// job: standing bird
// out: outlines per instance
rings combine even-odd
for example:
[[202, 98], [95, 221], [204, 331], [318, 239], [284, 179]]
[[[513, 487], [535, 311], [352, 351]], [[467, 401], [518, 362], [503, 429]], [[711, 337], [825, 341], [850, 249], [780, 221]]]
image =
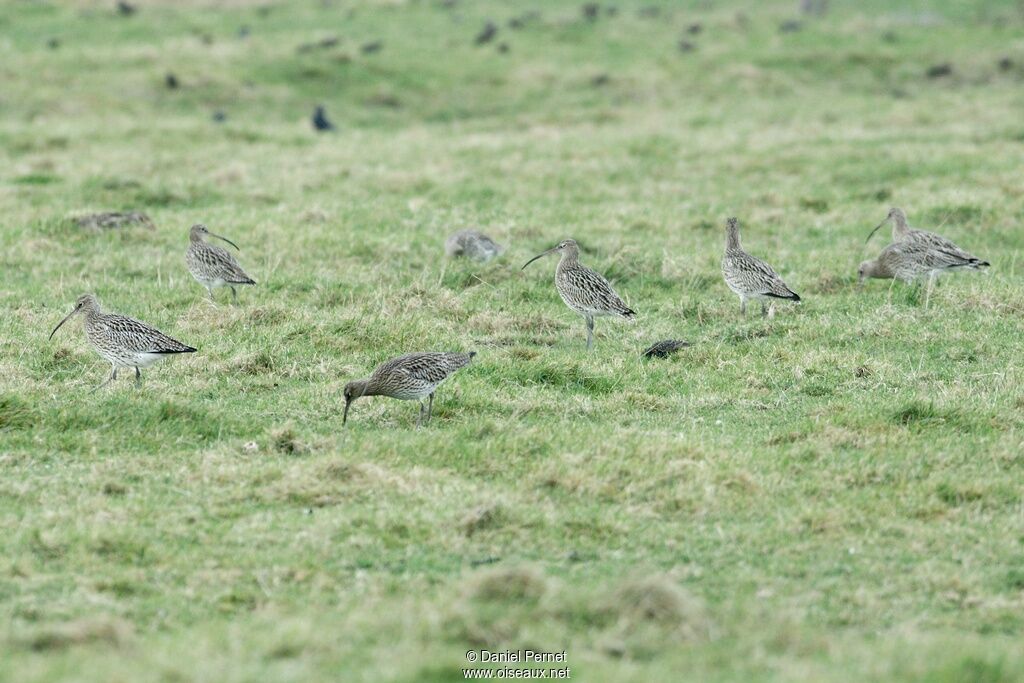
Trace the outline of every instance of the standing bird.
[[579, 263], [579, 248], [575, 240], [567, 238], [554, 247], [545, 251], [529, 260], [521, 269], [525, 269], [532, 262], [544, 256], [557, 251], [561, 256], [555, 272], [555, 286], [565, 305], [585, 318], [587, 330], [587, 349], [591, 350], [593, 342], [594, 317], [616, 316], [628, 319], [635, 317], [635, 312], [628, 307], [603, 276]]
[[[418, 400], [420, 407], [417, 428], [423, 421], [425, 411], [428, 423], [431, 417], [434, 394], [439, 385], [457, 370], [469, 364], [476, 353], [420, 352], [405, 355], [391, 359], [378, 366], [368, 378], [350, 382], [344, 387], [345, 406], [343, 416], [343, 426], [347, 421], [347, 415], [352, 401], [365, 396], [385, 396], [402, 400]], [[425, 410], [421, 400], [429, 396], [429, 403]]]
[[727, 237], [726, 247], [721, 266], [724, 279], [729, 288], [741, 299], [741, 313], [745, 316], [747, 300], [761, 299], [762, 316], [767, 315], [767, 302], [772, 299], [787, 299], [799, 303], [800, 297], [790, 289], [768, 263], [745, 252], [740, 243], [738, 219], [728, 218], [726, 227]]
[[959, 253], [934, 247], [925, 241], [908, 238], [896, 241], [886, 247], [876, 259], [865, 261], [860, 264], [858, 271], [859, 282], [863, 284], [866, 278], [895, 279], [910, 283], [927, 278], [925, 308], [927, 308], [935, 280], [939, 274], [958, 269], [970, 269], [977, 270], [989, 263], [983, 262], [964, 252]]
[[141, 375], [140, 368], [149, 366], [169, 355], [195, 352], [196, 349], [171, 338], [145, 323], [126, 316], [103, 312], [93, 294], [84, 294], [77, 299], [75, 307], [51, 332], [50, 340], [63, 324], [76, 314], [84, 314], [84, 329], [87, 340], [96, 352], [112, 365], [112, 375], [95, 389], [101, 388], [116, 378], [118, 369], [135, 367], [136, 384], [141, 385]]
[[211, 301], [214, 301], [213, 288], [227, 285], [233, 293], [233, 301], [237, 302], [237, 293], [234, 285], [252, 285], [256, 284], [242, 269], [232, 255], [224, 249], [206, 242], [204, 236], [210, 236], [221, 240], [238, 249], [237, 245], [224, 237], [211, 233], [205, 225], [197, 224], [190, 229], [190, 244], [186, 254], [186, 264], [193, 277], [208, 290]]
[[980, 260], [951, 241], [935, 233], [927, 231], [911, 228], [903, 211], [895, 207], [889, 210], [887, 217], [868, 235], [865, 245], [877, 231], [889, 221], [893, 223], [892, 236], [893, 242], [904, 240], [910, 240], [920, 243], [926, 248], [945, 252], [952, 258], [969, 262], [971, 268], [978, 269], [991, 265], [986, 261]]
[[322, 132], [331, 131], [335, 129], [335, 125], [327, 119], [324, 106], [320, 105], [317, 105], [312, 118], [312, 123], [315, 130]]

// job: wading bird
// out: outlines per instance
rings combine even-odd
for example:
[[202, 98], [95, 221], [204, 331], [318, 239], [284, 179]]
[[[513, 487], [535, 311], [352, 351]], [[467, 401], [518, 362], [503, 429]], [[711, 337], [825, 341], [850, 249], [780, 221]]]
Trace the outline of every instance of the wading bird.
[[564, 303], [571, 309], [583, 317], [587, 328], [587, 350], [591, 349], [593, 344], [594, 317], [613, 316], [629, 319], [635, 317], [635, 312], [629, 308], [604, 277], [595, 271], [579, 263], [579, 247], [573, 239], [566, 239], [554, 247], [545, 251], [529, 260], [521, 269], [525, 269], [532, 262], [548, 254], [559, 252], [561, 256], [555, 271], [555, 286]]
[[99, 355], [112, 365], [112, 375], [96, 389], [116, 379], [118, 369], [134, 367], [137, 384], [141, 384], [141, 368], [149, 366], [170, 355], [195, 352], [196, 349], [171, 338], [145, 323], [126, 316], [103, 312], [93, 294], [84, 294], [78, 298], [74, 308], [51, 332], [50, 340], [62, 325], [75, 315], [81, 313], [84, 318], [83, 328], [88, 342]]
[[[351, 381], [344, 388], [345, 405], [343, 416], [343, 426], [347, 421], [348, 408], [356, 399], [367, 396], [384, 396], [402, 400], [418, 400], [420, 408], [417, 426], [422, 424], [425, 412], [428, 423], [432, 414], [432, 405], [435, 391], [451, 374], [470, 363], [476, 353], [422, 352], [412, 353], [391, 359], [378, 366], [368, 378]], [[424, 406], [421, 399], [429, 397], [428, 406]]]

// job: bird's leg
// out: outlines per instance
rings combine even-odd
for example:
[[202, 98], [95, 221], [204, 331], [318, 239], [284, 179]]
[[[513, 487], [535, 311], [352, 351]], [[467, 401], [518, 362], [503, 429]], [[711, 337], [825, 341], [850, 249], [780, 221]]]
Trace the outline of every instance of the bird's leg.
[[104, 387], [112, 381], [116, 380], [117, 374], [117, 367], [112, 365], [112, 373], [110, 377], [105, 381], [93, 389], [93, 393]]
[[432, 405], [434, 397], [434, 391], [429, 394], [428, 410], [427, 413], [427, 419], [428, 424], [432, 416]]
[[936, 277], [933, 271], [929, 276], [926, 288], [925, 304], [924, 307], [926, 311], [928, 308], [931, 293], [934, 287]]
[[423, 417], [424, 413], [424, 405], [421, 399], [419, 402], [419, 413], [417, 421], [417, 428], [419, 428], [422, 424]]
[[747, 302], [745, 297], [741, 297], [741, 315], [745, 317], [746, 315], [746, 304]]
[[762, 317], [767, 317], [768, 313], [768, 308], [766, 303], [763, 299], [761, 302], [761, 313]]
[[593, 340], [594, 319], [590, 316], [585, 317], [588, 335], [587, 338], [587, 349], [592, 350]]
[[135, 382], [137, 387], [141, 387], [142, 384], [140, 367], [136, 366], [135, 369]]
[[237, 304], [237, 294], [236, 290], [234, 286], [230, 286], [230, 288], [232, 292], [233, 300], [233, 304]]
[[210, 300], [210, 301], [215, 303], [215, 300], [212, 286], [208, 285], [207, 286], [208, 293]]

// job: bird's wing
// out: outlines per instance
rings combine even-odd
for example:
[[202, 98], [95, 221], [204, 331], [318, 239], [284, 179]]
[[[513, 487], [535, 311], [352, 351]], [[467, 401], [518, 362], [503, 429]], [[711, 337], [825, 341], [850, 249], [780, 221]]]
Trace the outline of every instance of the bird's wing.
[[244, 272], [232, 254], [222, 247], [207, 243], [205, 249], [199, 249], [196, 255], [199, 260], [212, 269], [226, 282], [240, 284], [248, 284], [254, 281]]
[[580, 302], [595, 310], [615, 312], [621, 315], [631, 315], [633, 312], [616, 292], [606, 278], [592, 269], [582, 266], [566, 270], [564, 276], [568, 285], [577, 293]]
[[104, 315], [101, 321], [101, 329], [100, 334], [104, 336], [110, 341], [133, 352], [146, 353], [181, 353], [196, 350], [166, 335], [149, 325], [138, 320], [123, 315]]

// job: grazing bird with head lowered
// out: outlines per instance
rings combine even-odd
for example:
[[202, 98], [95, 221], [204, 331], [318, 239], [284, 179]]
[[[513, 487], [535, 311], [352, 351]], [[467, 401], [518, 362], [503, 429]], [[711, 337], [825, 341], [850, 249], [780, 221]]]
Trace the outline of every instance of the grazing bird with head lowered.
[[927, 309], [935, 280], [939, 275], [956, 270], [968, 269], [976, 270], [989, 265], [962, 251], [955, 252], [933, 247], [923, 240], [903, 239], [888, 245], [876, 258], [862, 262], [858, 269], [858, 278], [862, 286], [866, 279], [897, 279], [907, 283], [927, 279], [925, 305]]
[[919, 244], [926, 249], [944, 253], [955, 260], [964, 261], [968, 263], [967, 267], [977, 270], [989, 266], [989, 262], [981, 260], [961, 248], [950, 240], [935, 233], [910, 227], [905, 214], [900, 208], [895, 207], [890, 209], [885, 219], [871, 231], [865, 243], [883, 226], [888, 222], [892, 222], [892, 236], [893, 242], [904, 241], [911, 241]]
[[568, 239], [530, 259], [521, 269], [525, 269], [532, 262], [551, 253], [558, 252], [561, 256], [555, 272], [555, 281], [556, 289], [565, 304], [585, 319], [587, 330], [587, 350], [591, 349], [593, 344], [594, 317], [613, 316], [629, 319], [635, 317], [635, 312], [629, 308], [604, 277], [595, 271], [582, 265], [579, 261], [579, 248], [575, 240]]
[[211, 233], [205, 225], [197, 224], [190, 229], [190, 244], [186, 254], [186, 264], [190, 273], [201, 284], [207, 288], [211, 301], [214, 300], [213, 289], [217, 287], [226, 286], [232, 290], [233, 301], [237, 301], [236, 285], [255, 285], [255, 281], [246, 274], [232, 255], [223, 248], [204, 241], [205, 236], [217, 238], [238, 249], [234, 243], [224, 237]]
[[754, 299], [761, 301], [762, 315], [767, 315], [767, 302], [776, 299], [784, 299], [799, 302], [801, 298], [789, 288], [771, 266], [766, 262], [745, 252], [740, 244], [739, 227], [737, 218], [728, 218], [726, 227], [727, 237], [726, 247], [721, 266], [724, 279], [728, 287], [741, 299], [741, 313], [745, 315], [747, 301]]
[[[418, 400], [420, 407], [417, 427], [423, 422], [424, 412], [428, 423], [432, 414], [432, 405], [435, 391], [451, 374], [470, 363], [476, 352], [462, 353], [438, 352], [421, 352], [408, 354], [388, 360], [376, 368], [368, 378], [351, 381], [344, 388], [345, 405], [343, 416], [343, 426], [347, 421], [348, 408], [356, 399], [367, 396], [385, 396], [401, 400]], [[429, 403], [425, 410], [422, 399], [429, 396]]]
[[84, 330], [88, 342], [98, 354], [112, 365], [112, 375], [96, 389], [116, 379], [118, 369], [134, 367], [137, 384], [141, 384], [141, 368], [149, 366], [170, 355], [195, 352], [196, 349], [171, 338], [145, 323], [126, 316], [103, 312], [93, 294], [84, 294], [77, 299], [74, 309], [51, 331], [50, 340], [63, 324], [76, 314], [82, 314], [84, 318]]

